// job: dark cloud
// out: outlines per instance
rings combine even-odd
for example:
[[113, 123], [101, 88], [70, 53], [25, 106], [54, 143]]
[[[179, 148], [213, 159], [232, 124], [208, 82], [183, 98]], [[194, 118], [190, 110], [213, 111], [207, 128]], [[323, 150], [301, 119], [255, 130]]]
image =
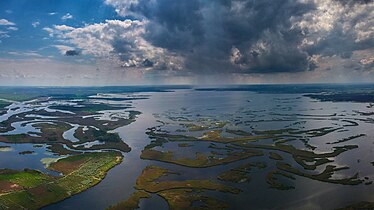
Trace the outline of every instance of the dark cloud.
[[145, 59], [142, 63], [143, 66], [146, 67], [153, 67], [154, 63], [148, 59]]
[[[291, 30], [290, 18], [300, 16], [313, 9], [313, 5], [308, 3], [300, 3], [294, 0], [275, 1], [265, 0], [261, 1], [249, 0], [233, 1], [223, 0], [207, 1], [191, 0], [187, 1], [161, 0], [156, 1], [140, 0], [138, 6], [131, 6], [130, 10], [134, 13], [140, 13], [150, 21], [147, 27], [145, 38], [154, 45], [181, 55], [186, 58], [186, 68], [192, 71], [200, 72], [223, 71], [234, 72], [238, 71], [246, 73], [255, 72], [278, 72], [301, 71], [309, 68], [308, 55], [297, 48], [302, 38], [300, 30]], [[242, 56], [233, 64], [230, 60], [230, 55], [233, 47], [239, 50]], [[259, 42], [266, 43], [266, 49], [258, 49]]]
[[[351, 57], [354, 51], [374, 47], [374, 38], [370, 37], [370, 28], [374, 27], [371, 10], [362, 8], [373, 3], [373, 0], [328, 0], [324, 1], [310, 0], [301, 1], [297, 0], [285, 0], [279, 1], [267, 0], [138, 0], [138, 3], [125, 3], [121, 11], [128, 10], [128, 14], [137, 14], [136, 18], [144, 19], [148, 21], [144, 38], [153, 45], [167, 50], [184, 58], [184, 70], [198, 73], [223, 72], [260, 73], [295, 72], [313, 70], [319, 66], [313, 58], [313, 56], [332, 56], [336, 55], [346, 59]], [[326, 18], [322, 15], [331, 15]], [[157, 63], [157, 59], [151, 62]]]
[[343, 5], [346, 6], [346, 5], [351, 6], [355, 4], [365, 4], [372, 3], [374, 0], [334, 0], [337, 1]]
[[362, 41], [356, 41], [354, 36], [351, 34], [344, 34], [342, 30], [336, 29], [332, 32], [317, 44], [306, 48], [306, 51], [311, 55], [315, 55], [320, 54], [324, 56], [332, 56], [337, 55], [343, 58], [350, 58], [355, 50], [361, 50], [368, 49], [374, 46], [374, 39]]
[[140, 7], [138, 12], [140, 12], [149, 19], [152, 20], [147, 27], [147, 31], [146, 38], [157, 46], [173, 50], [179, 50], [183, 51], [188, 50], [192, 50], [194, 46], [202, 44], [204, 40], [204, 28], [203, 23], [202, 6], [198, 0], [181, 1], [165, 0], [158, 0], [153, 4], [148, 1], [150, 0], [143, 0], [143, 2], [138, 4]]
[[[335, 0], [342, 4], [341, 11], [341, 16], [337, 17], [332, 29], [328, 34], [324, 35], [318, 43], [310, 46], [305, 49], [309, 55], [313, 55], [332, 56], [336, 55], [346, 59], [350, 58], [355, 51], [369, 49], [374, 47], [374, 33], [371, 29], [374, 27], [373, 16], [373, 12], [365, 5], [374, 1], [370, 0]], [[365, 10], [366, 6], [368, 9]]]
[[80, 55], [80, 52], [75, 50], [67, 50], [65, 53], [66, 56], [76, 56]]

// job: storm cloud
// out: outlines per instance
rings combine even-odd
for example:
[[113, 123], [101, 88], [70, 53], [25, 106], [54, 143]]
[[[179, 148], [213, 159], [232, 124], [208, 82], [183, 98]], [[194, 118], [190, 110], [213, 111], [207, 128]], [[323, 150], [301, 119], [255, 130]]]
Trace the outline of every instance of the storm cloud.
[[264, 73], [275, 72], [303, 71], [311, 68], [307, 53], [297, 48], [303, 38], [300, 30], [292, 28], [291, 18], [300, 17], [307, 12], [313, 9], [314, 5], [310, 3], [301, 3], [292, 0], [284, 1], [201, 1], [197, 0], [187, 1], [159, 0], [160, 1], [139, 0], [137, 4], [125, 5], [119, 10], [124, 16], [126, 8], [132, 14], [141, 14], [139, 16], [150, 21], [146, 26], [145, 39], [154, 45], [185, 57], [185, 68], [191, 71], [202, 72], [220, 71], [227, 72], [241, 72], [245, 73], [258, 72]]
[[[82, 49], [82, 53], [115, 58], [124, 68], [140, 68], [150, 70], [164, 70], [197, 73], [241, 73], [245, 74], [256, 73], [268, 74], [273, 73], [311, 71], [319, 67], [319, 60], [337, 56], [343, 59], [349, 59], [357, 51], [367, 50], [373, 54], [374, 44], [374, 3], [370, 0], [285, 0], [281, 1], [265, 0], [157, 0], [105, 0], [106, 4], [112, 5], [118, 14], [126, 20], [109, 20], [105, 23], [89, 25], [79, 28], [56, 26], [51, 32]], [[90, 42], [82, 42], [82, 38]]]

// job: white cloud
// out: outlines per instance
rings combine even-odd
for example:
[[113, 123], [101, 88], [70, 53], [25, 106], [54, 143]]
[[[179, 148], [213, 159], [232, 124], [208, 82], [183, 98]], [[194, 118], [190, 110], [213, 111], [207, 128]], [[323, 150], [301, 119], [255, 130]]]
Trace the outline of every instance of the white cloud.
[[69, 13], [68, 13], [61, 17], [62, 20], [66, 20], [71, 19], [74, 17]]
[[371, 58], [365, 58], [360, 60], [360, 63], [364, 65], [368, 65], [374, 63], [374, 57], [369, 57]]
[[11, 36], [9, 36], [7, 31], [0, 31], [0, 38], [8, 38]]
[[77, 46], [83, 50], [83, 54], [89, 54], [100, 57], [106, 56], [110, 56], [114, 49], [112, 45], [112, 42], [120, 38], [126, 40], [130, 42], [137, 42], [137, 40], [144, 31], [143, 27], [144, 23], [137, 21], [126, 20], [126, 21], [113, 20], [109, 20], [104, 23], [93, 24], [80, 28], [75, 28], [63, 25], [58, 25], [54, 26], [54, 31], [53, 29], [52, 34], [56, 34], [60, 38], [65, 39], [69, 42]]
[[56, 25], [53, 27], [57, 30], [62, 31], [71, 31], [75, 29], [76, 28], [64, 25]]
[[52, 37], [54, 36], [54, 30], [53, 29], [48, 27], [44, 27], [43, 30], [49, 33], [49, 36]]
[[4, 11], [8, 14], [12, 14], [14, 12], [11, 10], [6, 10]]
[[[101, 23], [89, 24], [79, 27], [73, 27], [65, 25], [56, 25], [44, 28], [51, 37], [56, 37], [61, 44], [53, 46], [63, 54], [68, 50], [79, 49], [82, 54], [111, 62], [130, 69], [134, 68], [153, 69], [181, 69], [184, 65], [184, 59], [188, 59], [189, 53], [193, 54], [198, 51], [194, 49], [189, 52], [182, 52], [171, 49], [170, 51], [165, 48], [155, 46], [165, 46], [151, 39], [152, 35], [162, 30], [162, 24], [132, 12], [140, 0], [105, 0], [106, 4], [114, 7], [117, 13], [123, 17], [131, 15], [140, 20], [108, 20]], [[291, 43], [297, 52], [301, 51], [308, 60], [319, 65], [321, 70], [328, 62], [324, 59], [337, 59], [329, 57], [339, 54], [327, 50], [334, 49], [343, 51], [351, 47], [353, 51], [357, 50], [354, 42], [363, 42], [374, 38], [374, 3], [370, 2], [366, 4], [356, 3], [345, 6], [344, 2], [353, 2], [351, 1], [323, 0], [297, 0], [294, 2], [303, 2], [310, 8], [291, 17], [290, 20], [296, 32], [302, 31], [296, 43]], [[271, 48], [280, 43], [272, 36], [264, 34], [265, 38], [257, 40], [245, 47], [241, 47], [242, 43], [232, 45], [231, 52], [227, 53], [230, 62], [244, 70], [250, 68], [252, 64], [247, 58], [250, 52], [261, 52], [265, 55], [270, 54]], [[248, 14], [244, 1], [236, 0], [231, 6], [232, 14]], [[361, 63], [366, 65], [372, 63], [370, 58], [362, 58]], [[61, 18], [65, 20], [74, 17], [68, 13]], [[335, 41], [329, 41], [336, 36], [343, 39]], [[202, 62], [196, 62], [198, 67], [206, 65]], [[341, 43], [348, 43], [346, 47], [339, 48]], [[322, 46], [318, 49], [319, 45], [324, 45], [325, 42], [333, 46]], [[205, 12], [202, 18], [209, 18]], [[209, 23], [209, 20], [203, 20], [203, 24]], [[290, 28], [284, 28], [286, 32]], [[147, 28], [154, 31], [146, 31]], [[151, 0], [150, 4], [156, 2]], [[274, 41], [274, 45], [269, 42]], [[157, 24], [161, 25], [158, 29]]]
[[9, 33], [11, 32], [9, 31], [14, 31], [18, 30], [18, 28], [13, 26], [9, 26], [11, 27], [7, 27], [6, 30], [4, 30], [0, 31], [0, 38], [8, 38], [10, 37]]
[[16, 27], [11, 26], [11, 27], [6, 28], [9, 30], [16, 31], [19, 29]]
[[16, 24], [5, 19], [0, 19], [0, 25], [12, 26], [16, 25]]
[[0, 38], [2, 38], [7, 37], [5, 38], [9, 37], [8, 32], [6, 31], [0, 31]]
[[56, 25], [52, 28], [44, 28], [49, 34], [63, 40], [68, 43], [72, 44], [82, 50], [82, 54], [91, 55], [100, 58], [104, 58], [108, 59], [112, 62], [116, 62], [121, 66], [129, 68], [138, 68], [176, 69], [180, 69], [182, 66], [183, 59], [170, 53], [166, 50], [162, 48], [156, 47], [151, 44], [143, 38], [145, 31], [146, 21], [132, 20], [107, 20], [103, 23], [99, 23], [85, 26], [80, 28], [76, 28], [64, 25]]
[[121, 16], [126, 16], [131, 15], [137, 17], [140, 15], [135, 13], [129, 11], [130, 7], [137, 5], [139, 2], [139, 0], [125, 0], [127, 1], [119, 0], [105, 0], [105, 4], [113, 6], [115, 9], [116, 13], [120, 15]]
[[48, 15], [52, 16], [58, 14], [57, 12], [52, 12], [48, 13]]
[[244, 65], [242, 64], [244, 63], [240, 61], [243, 59], [244, 59], [242, 54], [238, 48], [234, 47], [232, 47], [231, 52], [230, 58], [230, 62], [234, 65], [238, 65], [240, 69], [241, 68], [248, 68]]
[[34, 23], [33, 21], [31, 25], [35, 28], [40, 25], [40, 22], [39, 21], [35, 21]]
[[313, 10], [305, 14], [298, 20], [293, 20], [294, 26], [300, 27], [307, 35], [302, 44], [302, 47], [316, 44], [323, 40], [332, 33], [336, 32], [336, 30], [340, 30], [344, 36], [350, 36], [354, 37], [356, 42], [360, 42], [374, 38], [374, 2], [351, 4], [342, 4], [341, 2], [333, 0], [305, 0], [306, 2], [310, 2], [316, 5], [316, 10]]
[[15, 51], [12, 51], [8, 52], [8, 54], [16, 56], [20, 56], [33, 57], [42, 57], [42, 55], [41, 55], [35, 51], [18, 52]]

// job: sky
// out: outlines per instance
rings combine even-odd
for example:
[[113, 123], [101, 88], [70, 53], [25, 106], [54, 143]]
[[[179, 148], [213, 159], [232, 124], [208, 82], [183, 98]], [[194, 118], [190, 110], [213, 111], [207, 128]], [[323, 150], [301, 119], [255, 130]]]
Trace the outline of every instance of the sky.
[[191, 84], [206, 85], [229, 84], [293, 83], [343, 83], [374, 82], [374, 0], [189, 0], [0, 0], [0, 85], [79, 86], [178, 84]]

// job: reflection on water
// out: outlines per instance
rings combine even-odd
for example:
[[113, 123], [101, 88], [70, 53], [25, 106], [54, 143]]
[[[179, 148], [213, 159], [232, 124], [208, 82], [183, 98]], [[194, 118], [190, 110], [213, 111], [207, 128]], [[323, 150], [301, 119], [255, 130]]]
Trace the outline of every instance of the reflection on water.
[[71, 141], [72, 142], [79, 142], [79, 138], [78, 140], [74, 135], [74, 134], [76, 131], [80, 126], [81, 125], [73, 124], [69, 124], [74, 127], [72, 127], [72, 128], [68, 130], [63, 133], [63, 138]]
[[[0, 151], [0, 168], [7, 168], [19, 170], [28, 169], [34, 169], [39, 170], [46, 173], [54, 175], [59, 175], [52, 171], [45, 169], [45, 165], [40, 161], [44, 158], [57, 158], [60, 156], [55, 155], [47, 150], [46, 145], [38, 145], [36, 146], [32, 144], [12, 144], [0, 143], [0, 147], [8, 146], [7, 151]], [[18, 154], [26, 151], [32, 151], [32, 154]]]
[[[302, 150], [312, 150], [316, 153], [325, 153], [333, 151], [335, 147], [349, 145], [358, 145], [358, 148], [349, 150], [329, 159], [333, 165], [350, 168], [333, 173], [332, 179], [339, 179], [356, 174], [367, 183], [374, 180], [373, 154], [374, 146], [373, 141], [374, 133], [372, 116], [361, 115], [356, 112], [372, 112], [373, 108], [366, 103], [340, 102], [322, 102], [297, 94], [263, 94], [241, 91], [210, 91], [179, 90], [172, 92], [144, 93], [149, 99], [131, 101], [132, 110], [143, 112], [132, 124], [115, 129], [132, 150], [124, 155], [124, 161], [110, 171], [105, 179], [95, 187], [44, 209], [74, 209], [78, 206], [83, 209], [102, 209], [126, 199], [134, 192], [135, 181], [147, 165], [157, 165], [180, 173], [179, 180], [198, 179], [208, 179], [223, 183], [216, 178], [218, 174], [248, 162], [264, 162], [268, 166], [264, 169], [251, 171], [251, 181], [242, 183], [224, 183], [242, 190], [240, 194], [228, 194], [209, 191], [207, 194], [228, 202], [231, 209], [242, 209], [244, 205], [256, 209], [330, 209], [344, 206], [353, 202], [364, 201], [374, 201], [374, 188], [371, 184], [349, 185], [333, 184], [295, 175], [295, 180], [288, 182], [296, 189], [288, 190], [278, 190], [270, 187], [265, 178], [271, 171], [277, 168], [277, 161], [269, 158], [269, 150], [263, 150], [265, 155], [206, 168], [193, 168], [152, 160], [144, 160], [140, 158], [141, 152], [152, 141], [146, 133], [147, 129], [157, 126], [171, 134], [189, 135], [198, 138], [203, 138], [204, 130], [199, 131], [199, 127], [190, 128], [180, 124], [196, 123], [209, 130], [219, 129], [219, 125], [214, 122], [224, 122], [222, 136], [228, 138], [236, 136], [226, 130], [241, 130], [252, 134], [265, 133], [270, 130], [280, 132], [279, 130], [288, 130], [280, 134], [271, 133], [273, 137], [278, 135], [280, 141], [286, 139], [286, 144]], [[46, 152], [45, 146], [35, 149], [30, 143], [10, 146], [14, 149], [8, 152], [0, 152], [0, 167], [5, 168], [13, 168], [17, 169], [30, 168], [46, 171], [39, 159], [47, 157], [57, 157]], [[211, 151], [209, 142], [194, 143], [190, 146], [179, 146], [180, 142], [168, 142], [154, 149], [175, 152], [175, 158], [193, 158], [196, 152], [207, 153]], [[43, 109], [48, 111], [47, 102], [43, 105], [28, 102], [12, 104], [9, 108], [8, 113], [0, 117], [0, 121], [4, 121], [16, 113], [26, 112], [35, 109]], [[154, 193], [151, 199], [142, 200], [141, 209], [167, 209], [167, 203]], [[104, 98], [121, 98], [121, 94], [110, 95], [102, 93], [91, 98], [101, 103], [128, 105], [129, 101], [116, 99], [111, 101]], [[123, 110], [114, 110], [101, 113], [100, 117], [107, 119], [128, 118], [128, 113]], [[32, 132], [36, 132], [30, 123], [13, 123], [13, 134]], [[79, 125], [71, 124], [74, 127], [64, 133], [64, 138], [74, 142], [79, 141], [73, 136]], [[291, 163], [301, 170], [290, 153], [277, 151], [287, 163]], [[270, 138], [254, 143], [271, 145], [275, 142], [274, 138]], [[325, 165], [320, 165], [310, 173], [319, 173], [324, 170]], [[18, 151], [33, 150], [34, 154], [21, 156]], [[98, 142], [94, 141], [83, 146], [90, 147]], [[47, 119], [38, 116], [27, 116], [43, 120]], [[222, 147], [222, 143], [215, 143], [217, 147]], [[196, 129], [193, 133], [188, 130]], [[46, 121], [53, 121], [49, 117]], [[356, 138], [351, 138], [357, 135], [361, 135]]]

